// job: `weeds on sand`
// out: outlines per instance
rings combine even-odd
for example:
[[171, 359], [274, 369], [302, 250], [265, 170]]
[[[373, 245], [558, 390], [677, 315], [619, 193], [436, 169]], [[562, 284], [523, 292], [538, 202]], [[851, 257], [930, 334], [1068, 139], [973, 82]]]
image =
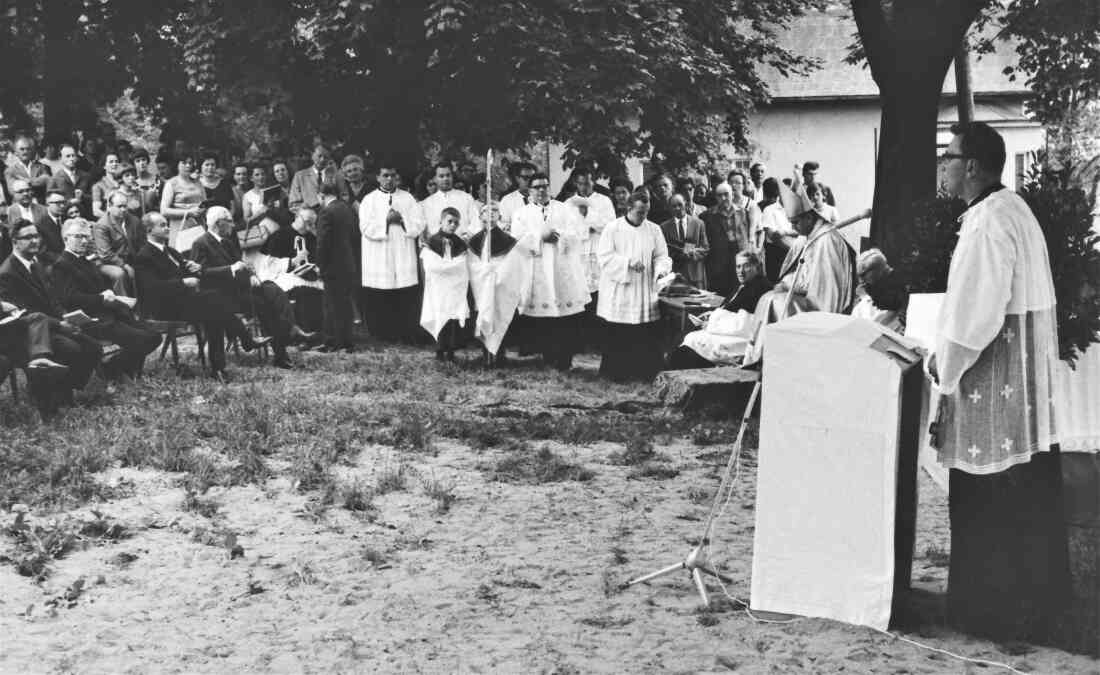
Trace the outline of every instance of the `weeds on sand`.
[[361, 553], [361, 557], [372, 566], [376, 568], [380, 568], [387, 564], [389, 559], [386, 552], [372, 547], [365, 547]]
[[373, 500], [376, 493], [368, 486], [360, 481], [355, 481], [344, 485], [340, 492], [340, 504], [347, 510], [360, 513], [373, 513], [376, 509]]
[[662, 480], [673, 478], [679, 475], [680, 470], [669, 465], [666, 460], [657, 460], [655, 461], [648, 461], [641, 465], [631, 470], [628, 474], [628, 479], [652, 478]]
[[687, 495], [688, 500], [697, 505], [705, 504], [712, 499], [712, 495], [711, 491], [696, 487], [688, 488]]
[[929, 546], [925, 549], [924, 556], [928, 561], [930, 565], [936, 567], [948, 567], [950, 564], [950, 555], [946, 550], [939, 546], [934, 544]]
[[455, 491], [455, 483], [452, 481], [445, 482], [434, 477], [423, 480], [422, 485], [424, 494], [435, 501], [435, 514], [441, 514], [447, 513], [457, 498]]
[[425, 454], [436, 454], [433, 437], [432, 422], [417, 408], [413, 406], [404, 406], [397, 416], [390, 433], [390, 444], [397, 448]]
[[12, 563], [19, 574], [40, 580], [48, 576], [50, 563], [75, 549], [97, 542], [118, 541], [131, 535], [123, 526], [96, 510], [81, 520], [68, 518], [40, 523], [33, 523], [26, 518], [26, 508], [17, 508], [14, 520], [0, 528], [0, 533], [12, 539], [14, 544], [9, 552], [0, 557], [0, 561]]
[[181, 507], [184, 511], [194, 513], [208, 519], [215, 517], [221, 505], [215, 499], [204, 496], [202, 492], [198, 490], [188, 481], [184, 486], [185, 493]]
[[624, 445], [624, 449], [610, 454], [608, 459], [612, 464], [624, 466], [633, 466], [643, 464], [658, 457], [650, 437], [639, 435], [628, 440]]
[[407, 464], [401, 463], [396, 466], [387, 466], [382, 469], [376, 478], [375, 487], [375, 494], [382, 495], [392, 492], [404, 491], [407, 487], [409, 470]]
[[585, 482], [591, 480], [596, 475], [593, 471], [563, 458], [544, 445], [537, 451], [521, 451], [512, 453], [497, 460], [495, 464], [486, 466], [492, 480], [517, 483], [540, 484], [570, 481]]

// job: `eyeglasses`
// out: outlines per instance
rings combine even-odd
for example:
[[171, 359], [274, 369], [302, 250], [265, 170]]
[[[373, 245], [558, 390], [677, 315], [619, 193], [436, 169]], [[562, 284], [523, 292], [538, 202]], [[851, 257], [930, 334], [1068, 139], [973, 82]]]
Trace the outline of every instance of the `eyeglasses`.
[[541, 183], [536, 185], [532, 184], [530, 187], [535, 190], [542, 189], [548, 189], [550, 184], [546, 183]]
[[84, 233], [71, 233], [66, 236], [77, 239], [90, 239], [91, 235]]
[[36, 233], [31, 234], [22, 235], [14, 237], [15, 240], [35, 240], [40, 239], [40, 235]]
[[30, 192], [33, 190], [30, 188], [23, 188], [19, 189], [13, 191], [19, 193], [25, 193]]
[[949, 161], [952, 159], [968, 159], [965, 155], [958, 153], [952, 153], [946, 152], [937, 156], [937, 162], [944, 162]]
[[66, 202], [63, 200], [51, 200], [46, 202], [49, 205], [64, 205]]

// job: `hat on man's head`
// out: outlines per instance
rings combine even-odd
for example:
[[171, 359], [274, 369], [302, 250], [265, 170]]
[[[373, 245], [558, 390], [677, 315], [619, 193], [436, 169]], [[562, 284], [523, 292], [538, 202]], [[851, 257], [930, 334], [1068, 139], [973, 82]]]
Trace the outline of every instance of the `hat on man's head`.
[[212, 227], [221, 220], [232, 220], [232, 216], [228, 209], [222, 206], [211, 206], [206, 212], [206, 224], [208, 229]]

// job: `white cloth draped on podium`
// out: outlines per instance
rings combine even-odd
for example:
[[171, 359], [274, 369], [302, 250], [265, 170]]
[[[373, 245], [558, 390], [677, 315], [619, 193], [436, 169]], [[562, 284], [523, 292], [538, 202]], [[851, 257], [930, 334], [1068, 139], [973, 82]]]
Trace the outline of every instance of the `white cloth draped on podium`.
[[885, 629], [889, 620], [893, 591], [896, 493], [902, 374], [919, 359], [906, 339], [871, 321], [835, 314], [812, 311], [766, 327], [754, 547], [750, 602], [752, 609], [827, 618]]

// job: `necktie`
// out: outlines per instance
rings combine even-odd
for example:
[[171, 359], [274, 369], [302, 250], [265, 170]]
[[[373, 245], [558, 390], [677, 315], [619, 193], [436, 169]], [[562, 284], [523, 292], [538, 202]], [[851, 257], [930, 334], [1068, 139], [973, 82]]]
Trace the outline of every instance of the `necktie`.
[[686, 232], [683, 219], [679, 219], [678, 222], [679, 239], [682, 242], [686, 241]]

